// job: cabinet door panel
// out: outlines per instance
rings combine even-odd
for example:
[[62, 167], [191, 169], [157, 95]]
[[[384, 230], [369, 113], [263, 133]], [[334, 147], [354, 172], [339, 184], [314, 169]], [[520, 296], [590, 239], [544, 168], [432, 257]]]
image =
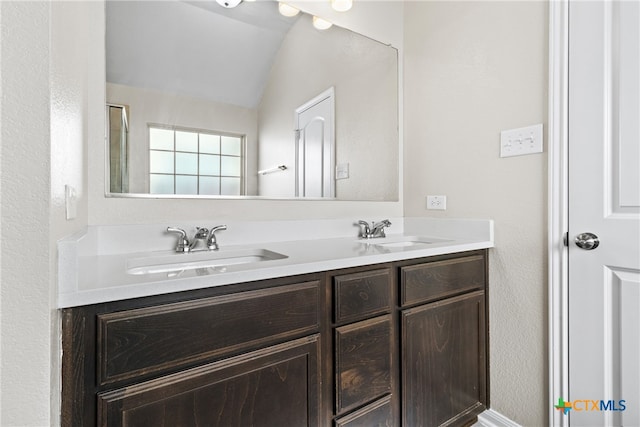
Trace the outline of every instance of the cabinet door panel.
[[318, 426], [319, 390], [320, 385], [319, 372], [318, 336], [312, 336], [182, 372], [98, 395], [98, 426], [121, 426], [136, 427], [159, 426], [252, 426]]
[[482, 411], [486, 403], [486, 361], [485, 356], [486, 342], [484, 294], [480, 291], [403, 311], [402, 315], [403, 405], [403, 424], [408, 427], [423, 426], [434, 426], [458, 424]]
[[356, 407], [370, 402], [386, 394], [391, 392], [391, 319], [390, 314], [365, 321], [337, 328], [335, 332], [336, 352], [336, 412], [340, 414]]
[[100, 385], [145, 374], [157, 373], [214, 357], [248, 350], [316, 332], [320, 323], [320, 282], [315, 281], [184, 302], [98, 315], [98, 381]]

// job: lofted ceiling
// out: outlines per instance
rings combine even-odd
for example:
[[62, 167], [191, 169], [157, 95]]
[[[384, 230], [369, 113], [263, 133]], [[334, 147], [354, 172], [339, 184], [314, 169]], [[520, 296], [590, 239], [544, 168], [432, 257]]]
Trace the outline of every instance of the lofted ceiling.
[[285, 36], [296, 18], [285, 18], [277, 12], [277, 1], [244, 2], [232, 9], [226, 9], [214, 1], [129, 1], [111, 0], [106, 2], [106, 76], [107, 82], [202, 98], [218, 102], [250, 108], [255, 108], [259, 103], [268, 78], [273, 60]]

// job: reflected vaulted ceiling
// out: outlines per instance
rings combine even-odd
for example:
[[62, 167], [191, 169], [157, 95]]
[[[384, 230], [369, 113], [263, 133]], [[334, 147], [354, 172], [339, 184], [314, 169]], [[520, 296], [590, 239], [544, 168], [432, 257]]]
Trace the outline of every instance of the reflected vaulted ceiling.
[[[106, 78], [107, 82], [185, 95], [254, 109], [259, 103], [270, 72], [272, 62], [286, 34], [296, 18], [285, 18], [278, 13], [276, 1], [244, 2], [234, 9], [225, 9], [213, 1], [202, 2], [128, 1], [111, 0], [106, 2], [107, 47]], [[145, 55], [135, 54], [144, 51]]]

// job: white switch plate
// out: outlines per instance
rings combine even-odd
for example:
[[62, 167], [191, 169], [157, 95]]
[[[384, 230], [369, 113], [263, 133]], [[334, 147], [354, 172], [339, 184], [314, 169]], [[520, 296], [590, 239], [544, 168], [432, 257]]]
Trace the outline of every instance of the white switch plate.
[[349, 177], [349, 163], [340, 163], [336, 165], [336, 179], [348, 179]]
[[500, 157], [510, 157], [543, 152], [543, 125], [540, 124], [522, 128], [507, 130], [501, 132], [500, 149]]
[[446, 196], [442, 195], [430, 195], [428, 196], [427, 197], [427, 209], [430, 210], [446, 210]]
[[76, 218], [77, 214], [77, 196], [76, 189], [69, 185], [65, 185], [65, 199], [66, 215], [66, 219], [69, 220]]

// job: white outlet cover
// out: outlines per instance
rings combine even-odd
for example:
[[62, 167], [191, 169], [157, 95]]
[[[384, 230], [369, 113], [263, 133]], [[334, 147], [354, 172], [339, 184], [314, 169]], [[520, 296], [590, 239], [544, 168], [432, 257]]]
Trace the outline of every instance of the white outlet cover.
[[500, 141], [500, 157], [507, 157], [518, 156], [543, 152], [543, 124], [538, 124], [532, 126], [508, 130], [502, 131]]

